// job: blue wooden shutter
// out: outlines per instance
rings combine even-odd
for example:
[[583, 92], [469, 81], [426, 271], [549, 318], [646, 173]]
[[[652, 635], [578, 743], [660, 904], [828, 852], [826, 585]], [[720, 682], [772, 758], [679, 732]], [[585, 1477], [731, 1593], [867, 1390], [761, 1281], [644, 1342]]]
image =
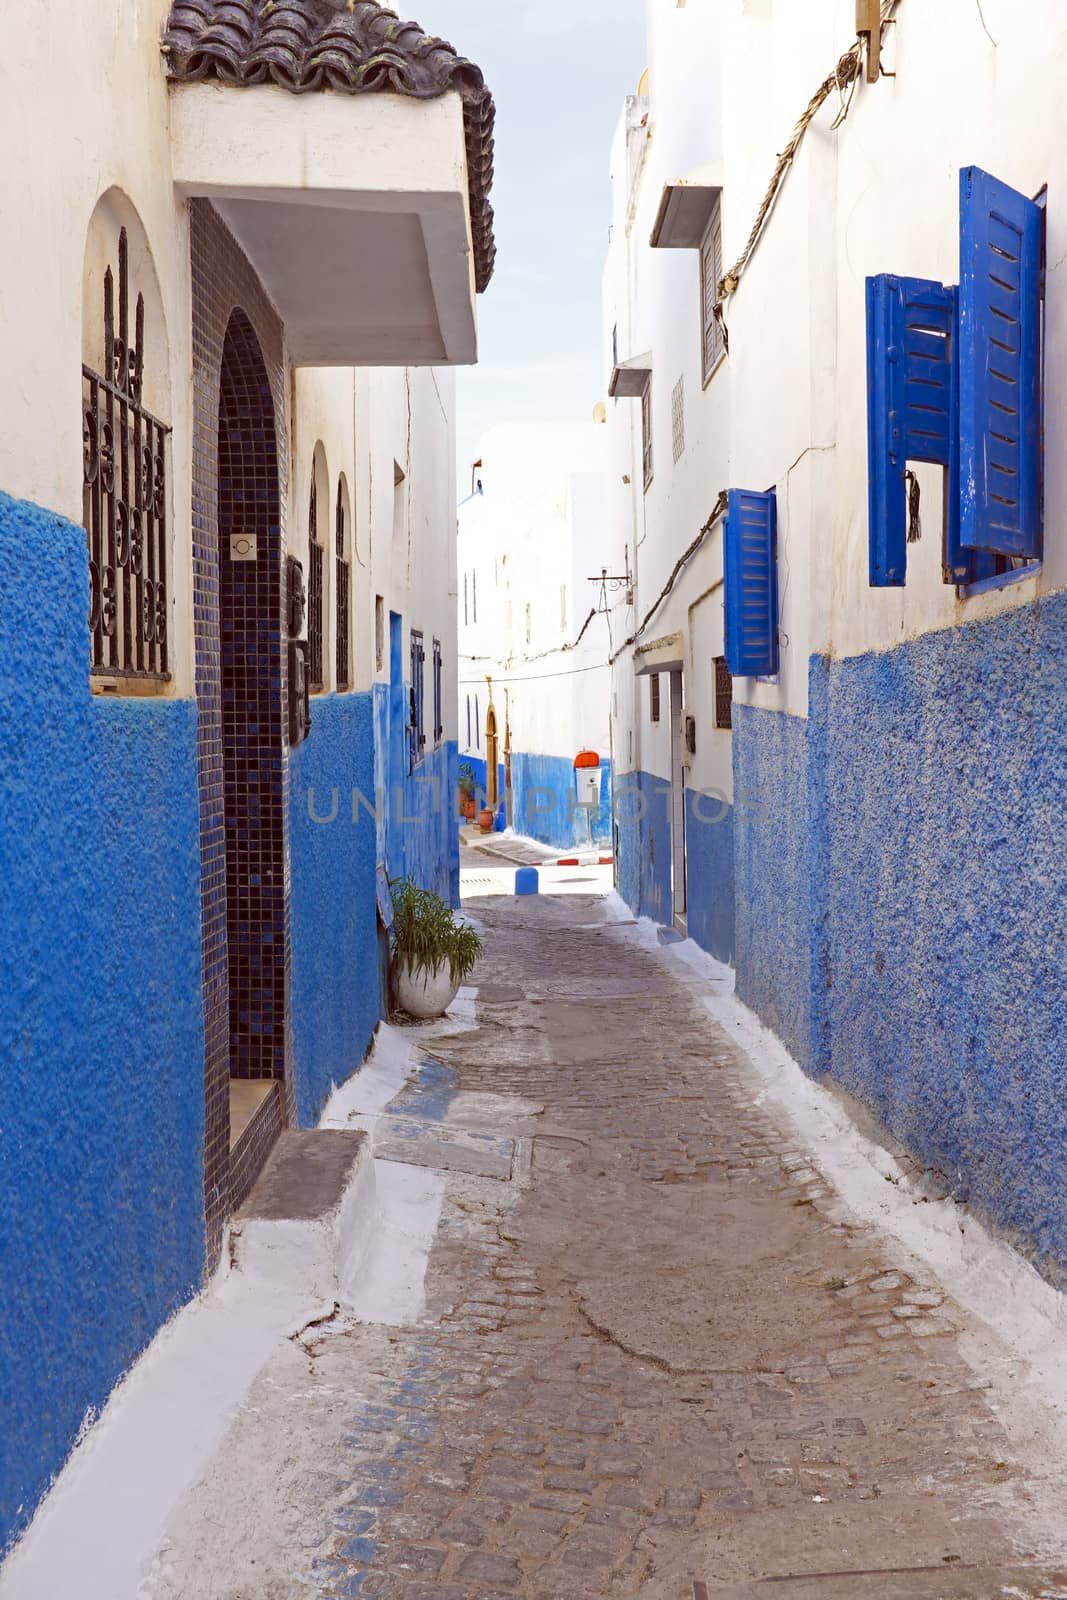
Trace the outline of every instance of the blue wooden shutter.
[[1041, 554], [1041, 441], [1040, 434], [1041, 368], [1041, 207], [977, 167], [960, 172], [960, 398], [961, 546], [1027, 558]]
[[774, 491], [763, 493], [732, 489], [728, 493], [727, 518], [724, 531], [724, 568], [726, 611], [726, 657], [733, 676], [771, 676], [779, 672], [778, 619], [778, 586], [776, 536], [776, 497]]
[[928, 280], [882, 275], [866, 279], [867, 331], [869, 576], [871, 586], [903, 586], [906, 575], [907, 512], [904, 473], [908, 460], [936, 463], [947, 469], [946, 518], [946, 551], [958, 546], [958, 435], [957, 290]]

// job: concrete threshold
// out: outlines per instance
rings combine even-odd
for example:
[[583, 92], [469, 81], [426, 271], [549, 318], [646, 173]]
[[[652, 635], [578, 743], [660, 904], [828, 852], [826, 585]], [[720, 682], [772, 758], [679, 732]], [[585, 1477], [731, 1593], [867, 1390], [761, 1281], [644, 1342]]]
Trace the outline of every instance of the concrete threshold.
[[346, 1287], [354, 1282], [367, 1255], [376, 1207], [374, 1167], [368, 1135], [360, 1130], [284, 1131], [230, 1230], [233, 1263], [249, 1278], [274, 1288], [328, 1301], [344, 1300]]

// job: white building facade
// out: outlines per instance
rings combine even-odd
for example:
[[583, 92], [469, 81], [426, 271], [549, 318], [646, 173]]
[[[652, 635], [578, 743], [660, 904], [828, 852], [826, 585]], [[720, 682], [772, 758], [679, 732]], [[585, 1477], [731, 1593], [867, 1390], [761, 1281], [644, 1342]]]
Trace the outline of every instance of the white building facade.
[[604, 473], [606, 430], [600, 421], [581, 425], [507, 425], [493, 429], [483, 441], [481, 460], [472, 468], [471, 493], [460, 504], [457, 569], [459, 660], [459, 761], [475, 778], [479, 798], [519, 833], [560, 848], [610, 842], [611, 776], [609, 689], [610, 621], [605, 599], [617, 577], [609, 566]]
[[47, 15], [28, 0], [12, 0], [0, 86], [0, 206], [9, 247], [0, 268], [0, 360], [11, 376], [0, 434], [1, 721], [7, 749], [1, 789], [3, 1136], [0, 1523], [0, 1554], [26, 1523], [84, 1423], [157, 1330], [217, 1264], [225, 1229], [283, 1127], [313, 1126], [332, 1086], [360, 1066], [384, 1009], [386, 879], [409, 874], [448, 898], [459, 894], [453, 796], [456, 782], [454, 365], [476, 359], [476, 296], [492, 275], [492, 101], [476, 66], [374, 3], [135, 0]]
[[[872, 47], [857, 35], [854, 0], [822, 0], [801, 10], [775, 0], [651, 1], [649, 75], [626, 105], [613, 151], [614, 223], [604, 289], [615, 559], [631, 562], [634, 606], [616, 611], [614, 681], [620, 888], [633, 907], [680, 927], [737, 970], [738, 992], [814, 1075], [828, 1075], [867, 1103], [914, 1154], [1015, 1237], [1054, 1279], [1067, 1261], [1063, 1072], [1064, 829], [1062, 808], [1067, 550], [1062, 401], [1067, 362], [1060, 76], [1067, 22], [1051, 2], [1021, 13], [1005, 3], [940, 5], [884, 4]], [[795, 145], [788, 141], [814, 95], [817, 102]]]

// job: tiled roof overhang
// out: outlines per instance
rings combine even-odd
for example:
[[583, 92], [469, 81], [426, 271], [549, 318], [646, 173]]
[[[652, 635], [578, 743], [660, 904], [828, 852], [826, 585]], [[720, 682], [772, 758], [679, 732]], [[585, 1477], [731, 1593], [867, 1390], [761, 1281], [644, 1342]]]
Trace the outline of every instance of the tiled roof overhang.
[[417, 24], [403, 21], [373, 0], [178, 0], [176, 0], [163, 37], [169, 76], [174, 82], [199, 82], [212, 79], [235, 87], [275, 84], [295, 94], [329, 90], [350, 94], [391, 92], [427, 100], [456, 90], [463, 102], [476, 287], [482, 293], [491, 279], [496, 250], [489, 193], [493, 174], [494, 103], [480, 69], [443, 40], [425, 34]]

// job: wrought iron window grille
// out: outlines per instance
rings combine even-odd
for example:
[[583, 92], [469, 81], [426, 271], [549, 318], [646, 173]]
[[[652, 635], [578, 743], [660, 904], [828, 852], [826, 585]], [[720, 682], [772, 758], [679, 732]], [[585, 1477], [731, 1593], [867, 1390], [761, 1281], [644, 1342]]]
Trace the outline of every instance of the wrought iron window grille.
[[724, 656], [714, 657], [715, 725], [717, 729], [732, 729], [732, 688], [733, 678]]
[[166, 439], [171, 429], [143, 406], [145, 308], [143, 294], [137, 295], [132, 345], [130, 341], [128, 247], [126, 229], [120, 229], [118, 244], [118, 324], [116, 329], [115, 280], [110, 264], [104, 276], [104, 373], [83, 364], [83, 515], [89, 554], [91, 676], [160, 682], [168, 680], [167, 483]]
[[440, 639], [434, 638], [432, 643], [433, 659], [434, 730], [434, 748], [440, 748], [443, 735], [443, 667], [442, 648]]

